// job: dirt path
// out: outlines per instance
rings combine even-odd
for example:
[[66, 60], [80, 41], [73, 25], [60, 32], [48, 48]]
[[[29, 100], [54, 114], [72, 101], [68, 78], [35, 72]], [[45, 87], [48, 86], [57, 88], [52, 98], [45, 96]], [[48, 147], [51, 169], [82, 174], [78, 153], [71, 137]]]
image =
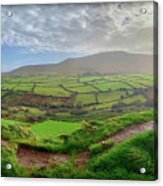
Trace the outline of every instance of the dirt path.
[[1, 139], [1, 147], [5, 147], [5, 146], [9, 145], [8, 141], [3, 139]]
[[142, 124], [137, 124], [129, 126], [114, 134], [110, 136], [110, 137], [103, 141], [104, 142], [108, 140], [112, 140], [116, 143], [118, 143], [125, 140], [126, 139], [136, 134], [142, 133], [143, 132], [147, 130], [153, 129], [154, 127], [154, 121], [150, 121]]
[[14, 144], [7, 140], [3, 139], [1, 139], [1, 148], [4, 147], [8, 147], [12, 148]]
[[59, 154], [50, 152], [46, 152], [42, 151], [34, 150], [33, 149], [21, 146], [18, 150], [18, 160], [20, 164], [26, 167], [31, 169], [32, 168], [36, 168], [49, 167], [62, 163], [64, 163], [70, 159], [70, 155], [64, 154]]
[[[52, 167], [66, 162], [70, 160], [71, 156], [67, 154], [65, 154], [49, 152], [34, 150], [33, 150], [30, 148], [25, 147], [21, 146], [18, 151], [18, 160], [20, 164], [30, 169], [35, 168]], [[75, 162], [76, 167], [81, 168], [89, 161], [90, 157], [90, 153], [88, 152], [82, 152], [76, 155], [76, 164]]]
[[[70, 160], [71, 156], [67, 154], [63, 154], [57, 153], [47, 152], [35, 150], [33, 150], [30, 148], [20, 146], [18, 150], [18, 160], [20, 164], [30, 169], [34, 168], [51, 167], [52, 167], [59, 164], [64, 163]], [[132, 135], [138, 134], [143, 132], [154, 128], [154, 122], [152, 121], [147, 122], [142, 124], [137, 124], [130, 126], [129, 126], [113, 135], [102, 141], [101, 142], [101, 143], [105, 143], [108, 140], [112, 140], [116, 143], [122, 142], [123, 141], [128, 138], [134, 136]], [[82, 168], [83, 166], [87, 164], [90, 158], [90, 152], [85, 151], [87, 152], [82, 152], [76, 155], [76, 167], [78, 168]]]

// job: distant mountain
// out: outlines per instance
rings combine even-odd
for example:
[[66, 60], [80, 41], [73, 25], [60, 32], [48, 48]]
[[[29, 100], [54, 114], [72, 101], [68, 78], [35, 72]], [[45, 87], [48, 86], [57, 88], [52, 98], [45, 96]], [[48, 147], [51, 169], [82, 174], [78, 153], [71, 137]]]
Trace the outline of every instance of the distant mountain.
[[21, 67], [6, 74], [11, 75], [18, 75], [47, 74], [51, 74], [66, 75], [73, 74], [94, 73], [102, 73], [100, 74], [109, 73], [152, 73], [153, 71], [153, 56], [151, 55], [139, 54], [134, 54], [123, 52], [104, 52], [106, 53], [102, 53], [84, 57], [78, 58], [71, 58], [64, 61], [58, 64], [33, 65]]

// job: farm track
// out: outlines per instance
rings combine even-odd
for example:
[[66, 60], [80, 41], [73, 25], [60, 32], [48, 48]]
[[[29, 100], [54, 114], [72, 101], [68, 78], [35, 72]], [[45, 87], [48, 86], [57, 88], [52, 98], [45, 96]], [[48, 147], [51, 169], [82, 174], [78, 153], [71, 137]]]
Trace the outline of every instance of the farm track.
[[[57, 153], [49, 152], [34, 150], [28, 147], [22, 146], [20, 146], [18, 150], [18, 160], [20, 164], [28, 168], [29, 169], [36, 168], [53, 167], [60, 164], [64, 163], [70, 160], [71, 158], [71, 156], [67, 154], [61, 154]], [[119, 143], [137, 134], [142, 133], [148, 130], [153, 129], [154, 129], [155, 126], [154, 121], [150, 121], [142, 124], [135, 124], [131, 126], [129, 126], [114, 134], [109, 137], [101, 142], [102, 143], [104, 143], [109, 140], [113, 140], [114, 143]], [[82, 152], [76, 155], [76, 164], [75, 162], [76, 167], [80, 169], [81, 168], [85, 166], [89, 161], [90, 157], [90, 152], [86, 151], [87, 152]]]
[[119, 143], [134, 135], [141, 133], [145, 131], [150, 130], [155, 128], [155, 124], [154, 121], [150, 121], [142, 124], [136, 124], [129, 126], [114, 134], [107, 138], [107, 139], [101, 142], [105, 142], [109, 140], [113, 140], [115, 144], [116, 143]]
[[[48, 167], [48, 168], [53, 167], [60, 164], [67, 162], [71, 159], [71, 155], [67, 154], [56, 153], [43, 151], [34, 150], [28, 147], [22, 146], [20, 146], [18, 150], [18, 159], [19, 163], [29, 169], [35, 168], [39, 168]], [[76, 155], [76, 160], [75, 165], [77, 168], [81, 168], [89, 161], [90, 157], [90, 153], [88, 152], [82, 152]]]
[[64, 154], [56, 154], [56, 153], [40, 151], [31, 149], [27, 147], [20, 146], [18, 150], [18, 159], [20, 164], [30, 169], [34, 168], [51, 167], [57, 164], [59, 164], [64, 163], [70, 159], [70, 155]]

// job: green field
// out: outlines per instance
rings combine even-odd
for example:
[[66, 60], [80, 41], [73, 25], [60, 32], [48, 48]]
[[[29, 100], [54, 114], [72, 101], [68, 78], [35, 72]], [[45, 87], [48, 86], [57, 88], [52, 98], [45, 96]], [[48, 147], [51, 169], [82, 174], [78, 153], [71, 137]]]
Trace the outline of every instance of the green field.
[[82, 85], [81, 86], [71, 87], [69, 87], [69, 90], [81, 93], [94, 92], [96, 92], [96, 89], [90, 85], [84, 85], [86, 86]]
[[115, 90], [122, 88], [124, 88], [129, 89], [130, 87], [130, 86], [120, 82], [110, 82], [106, 83], [94, 84], [94, 85], [102, 91], [107, 91], [108, 89]]
[[96, 102], [95, 99], [95, 95], [93, 94], [78, 94], [76, 100], [76, 104], [80, 103], [83, 104], [95, 103]]
[[142, 103], [145, 103], [146, 101], [145, 97], [142, 95], [137, 95], [139, 96], [135, 96], [128, 98], [124, 99], [123, 102], [129, 104], [133, 102], [133, 101], [138, 102], [138, 101]]
[[118, 91], [117, 89], [117, 91], [106, 93], [100, 93], [99, 96], [99, 102], [101, 103], [106, 102], [110, 102], [116, 100], [120, 100], [122, 96], [125, 97], [127, 97], [133, 93], [133, 91], [126, 91], [128, 92], [124, 91]]
[[69, 96], [70, 95], [69, 92], [67, 92], [60, 87], [56, 86], [55, 88], [55, 86], [53, 87], [49, 85], [49, 87], [43, 87], [39, 85], [39, 87], [38, 85], [35, 89], [35, 93], [38, 94], [45, 95], [56, 96], [60, 97], [58, 96], [64, 96], [62, 97], [66, 96]]
[[[34, 76], [6, 76], [2, 77], [2, 176], [42, 177], [73, 178], [115, 179], [155, 180], [156, 176], [154, 172], [155, 163], [153, 159], [153, 151], [154, 143], [152, 140], [155, 134], [154, 130], [147, 131], [148, 127], [144, 127], [142, 132], [136, 135], [129, 131], [130, 136], [122, 142], [117, 143], [109, 138], [130, 127], [138, 124], [141, 125], [154, 121], [153, 98], [153, 75], [147, 74], [109, 74], [57, 76], [58, 75], [40, 75]], [[148, 169], [147, 173], [141, 176], [139, 172], [140, 166], [144, 166]], [[11, 162], [13, 166], [13, 170], [9, 172], [5, 167], [7, 162]], [[29, 156], [23, 161], [24, 153], [28, 151]], [[34, 154], [38, 155], [36, 159]], [[69, 157], [65, 163], [64, 160]]]
[[19, 85], [15, 86], [14, 90], [16, 91], [17, 90], [22, 91], [20, 90], [25, 91], [29, 91], [30, 92], [32, 90], [33, 84], [28, 83], [26, 84], [22, 84], [21, 82], [21, 86]]
[[56, 137], [61, 135], [62, 134], [70, 134], [75, 131], [81, 128], [81, 124], [79, 123], [60, 122], [58, 121], [47, 120], [41, 123], [36, 123], [30, 127], [33, 132], [40, 137]]

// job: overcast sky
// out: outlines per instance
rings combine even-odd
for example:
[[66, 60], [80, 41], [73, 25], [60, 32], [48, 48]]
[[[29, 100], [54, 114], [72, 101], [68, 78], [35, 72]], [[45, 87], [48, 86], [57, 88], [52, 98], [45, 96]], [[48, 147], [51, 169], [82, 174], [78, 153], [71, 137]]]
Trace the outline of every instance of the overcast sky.
[[[9, 71], [24, 65], [52, 63], [56, 63], [70, 57], [75, 57], [110, 51], [124, 51], [132, 53], [143, 53], [152, 54], [153, 46], [153, 2], [119, 3], [110, 3], [88, 4], [76, 4], [54, 5], [41, 5], [9, 6], [2, 6], [2, 71]], [[139, 10], [144, 7], [147, 11], [146, 14], [142, 14]], [[12, 17], [7, 16], [7, 10], [11, 10], [13, 13]]]

